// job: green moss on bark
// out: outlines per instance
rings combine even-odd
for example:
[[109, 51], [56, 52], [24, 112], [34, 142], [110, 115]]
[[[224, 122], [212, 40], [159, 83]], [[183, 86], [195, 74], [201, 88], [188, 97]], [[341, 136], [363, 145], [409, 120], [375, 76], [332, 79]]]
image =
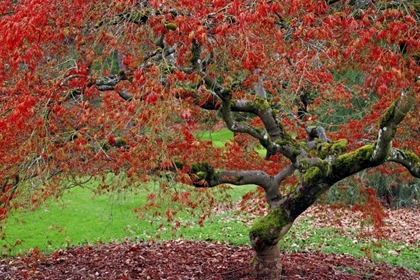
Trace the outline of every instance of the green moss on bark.
[[208, 181], [211, 180], [215, 179], [218, 175], [219, 177], [219, 171], [215, 171], [214, 168], [207, 163], [196, 163], [191, 166], [191, 171], [197, 175], [200, 179], [204, 179]]
[[280, 146], [283, 147], [292, 147], [294, 148], [293, 153], [294, 156], [297, 156], [301, 154], [301, 148], [302, 148], [306, 151], [308, 151], [308, 148], [306, 147], [306, 143], [302, 142], [298, 142], [294, 139], [287, 133], [285, 133], [283, 139], [274, 141], [275, 144]]
[[332, 146], [332, 150], [338, 152], [344, 152], [346, 150], [347, 146], [347, 140], [345, 139], [339, 139], [341, 140], [334, 141]]
[[313, 166], [306, 170], [306, 171], [304, 175], [304, 182], [307, 182], [316, 183], [322, 180], [323, 177], [324, 179], [324, 175], [321, 169], [317, 166]]
[[278, 240], [281, 232], [290, 222], [287, 214], [285, 210], [281, 208], [272, 209], [268, 215], [260, 219], [256, 220], [252, 227], [250, 231], [250, 236], [256, 236], [261, 239], [267, 244], [275, 244]]
[[407, 160], [408, 160], [413, 163], [419, 163], [420, 159], [416, 154], [410, 151], [404, 151], [406, 155]]
[[255, 104], [257, 109], [261, 111], [265, 111], [271, 108], [271, 106], [269, 102], [264, 98], [257, 96], [256, 95], [254, 104]]
[[321, 159], [325, 159], [328, 156], [334, 154], [340, 154], [346, 150], [347, 146], [347, 140], [345, 139], [341, 139], [330, 143], [325, 142], [317, 144], [317, 154]]
[[287, 140], [276, 140], [274, 143], [280, 146], [286, 146], [291, 144], [291, 142]]
[[354, 169], [356, 164], [358, 165], [366, 163], [367, 164], [369, 163], [375, 148], [375, 144], [369, 144], [360, 148], [353, 152], [348, 153], [341, 155], [334, 161], [332, 165], [333, 169], [333, 172], [339, 174], [343, 173], [349, 175], [348, 171]]
[[201, 179], [206, 179], [207, 176], [207, 172], [201, 171], [200, 171], [195, 174]]

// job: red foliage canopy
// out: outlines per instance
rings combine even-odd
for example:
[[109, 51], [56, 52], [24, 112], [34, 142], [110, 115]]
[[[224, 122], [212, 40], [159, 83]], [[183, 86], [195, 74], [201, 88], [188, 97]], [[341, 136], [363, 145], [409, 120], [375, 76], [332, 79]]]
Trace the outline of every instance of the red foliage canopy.
[[[342, 1], [291, 0], [287, 1], [173, 1], [95, 0], [73, 1], [51, 0], [3, 1], [0, 10], [0, 175], [0, 213], [4, 219], [10, 207], [20, 207], [29, 201], [34, 204], [60, 193], [67, 181], [94, 176], [104, 179], [103, 189], [117, 186], [105, 182], [108, 173], [121, 174], [120, 187], [131, 186], [153, 179], [155, 174], [172, 171], [176, 182], [208, 184], [200, 172], [192, 172], [194, 164], [204, 162], [215, 169], [234, 170], [260, 170], [274, 176], [290, 163], [289, 159], [276, 152], [267, 160], [252, 149], [263, 140], [264, 121], [252, 114], [252, 106], [270, 106], [282, 127], [298, 140], [306, 139], [308, 125], [324, 126], [333, 140], [347, 138], [349, 150], [358, 148], [366, 141], [375, 141], [378, 133], [378, 121], [392, 102], [398, 99], [402, 92], [414, 96], [415, 105], [401, 125], [393, 143], [394, 147], [410, 149], [420, 155], [420, 148], [418, 63], [419, 33], [418, 6], [396, 6], [383, 0], [381, 4], [356, 7]], [[215, 92], [219, 86], [230, 90], [233, 118], [247, 122], [246, 136], [218, 148], [196, 136], [195, 131], [211, 127], [221, 116], [220, 110], [222, 102]], [[240, 107], [242, 99], [249, 101], [248, 108]], [[298, 181], [298, 177], [288, 179], [290, 183]], [[205, 75], [199, 74], [198, 65]]]

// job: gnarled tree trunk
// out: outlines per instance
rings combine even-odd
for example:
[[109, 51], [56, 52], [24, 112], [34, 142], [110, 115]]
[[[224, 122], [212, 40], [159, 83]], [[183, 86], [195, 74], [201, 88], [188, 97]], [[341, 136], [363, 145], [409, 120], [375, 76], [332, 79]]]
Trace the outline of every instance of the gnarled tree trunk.
[[259, 279], [279, 279], [282, 272], [282, 264], [280, 254], [280, 249], [277, 242], [287, 233], [294, 222], [290, 219], [290, 215], [282, 208], [275, 208], [266, 216], [256, 221], [250, 231], [250, 238], [252, 246], [255, 251], [254, 256], [251, 262], [251, 268], [255, 276]]
[[282, 272], [282, 265], [280, 253], [280, 248], [277, 244], [268, 247], [261, 251], [256, 251], [253, 258], [251, 262], [251, 268], [253, 272], [253, 275], [259, 279], [280, 279]]

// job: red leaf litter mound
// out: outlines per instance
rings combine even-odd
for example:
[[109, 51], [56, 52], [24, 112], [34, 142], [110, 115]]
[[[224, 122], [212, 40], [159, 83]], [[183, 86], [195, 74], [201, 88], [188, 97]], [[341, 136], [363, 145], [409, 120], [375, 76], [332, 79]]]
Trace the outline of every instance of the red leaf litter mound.
[[[249, 262], [252, 256], [252, 250], [249, 246], [235, 247], [217, 243], [186, 241], [170, 241], [159, 243], [136, 243], [126, 242], [95, 246], [76, 247], [65, 250], [60, 250], [46, 256], [35, 251], [30, 255], [0, 260], [0, 279], [10, 280], [25, 279], [126, 279], [180, 279], [184, 280], [199, 279], [215, 280], [224, 279], [254, 279], [249, 269]], [[283, 253], [283, 279], [400, 279], [420, 279], [420, 273], [399, 267], [395, 267], [382, 263], [378, 263], [365, 258], [357, 259], [348, 256], [309, 252], [305, 253]]]

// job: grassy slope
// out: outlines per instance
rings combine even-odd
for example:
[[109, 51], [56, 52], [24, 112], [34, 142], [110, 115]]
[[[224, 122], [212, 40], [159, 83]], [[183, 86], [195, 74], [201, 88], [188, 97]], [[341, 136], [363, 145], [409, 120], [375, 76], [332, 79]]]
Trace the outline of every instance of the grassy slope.
[[[170, 223], [164, 223], [164, 227], [158, 229], [159, 220], [152, 225], [148, 221], [140, 220], [132, 209], [141, 205], [146, 200], [146, 194], [132, 194], [108, 196], [99, 196], [92, 200], [90, 190], [77, 188], [68, 192], [58, 201], [49, 202], [46, 206], [33, 212], [26, 213], [22, 212], [13, 213], [8, 223], [3, 226], [6, 234], [6, 240], [0, 240], [4, 253], [15, 255], [34, 247], [46, 252], [65, 247], [89, 243], [116, 241], [125, 239], [140, 240], [154, 239], [158, 234], [161, 240], [178, 238], [180, 237], [194, 240], [223, 241], [238, 245], [248, 244], [249, 219], [236, 213], [214, 215], [204, 222], [204, 227], [200, 227], [197, 223], [197, 218], [189, 218], [188, 214], [182, 214], [181, 218], [190, 222], [191, 226], [172, 232]], [[373, 242], [369, 240], [359, 240], [342, 236], [338, 231], [328, 228], [314, 230], [305, 220], [295, 225], [286, 237], [281, 242], [282, 249], [288, 251], [320, 250], [330, 253], [347, 254], [357, 257], [367, 256], [374, 259], [400, 265], [420, 271], [420, 249], [418, 245], [411, 247], [406, 247], [388, 242]], [[201, 137], [214, 141], [215, 145], [224, 145], [222, 143], [233, 136], [228, 130], [209, 134], [202, 134]], [[239, 200], [242, 195], [255, 187], [247, 186], [242, 188], [233, 188], [231, 192], [233, 200]], [[399, 251], [398, 256], [389, 252]], [[21, 243], [13, 247], [18, 239]], [[11, 251], [5, 250], [7, 246]]]

